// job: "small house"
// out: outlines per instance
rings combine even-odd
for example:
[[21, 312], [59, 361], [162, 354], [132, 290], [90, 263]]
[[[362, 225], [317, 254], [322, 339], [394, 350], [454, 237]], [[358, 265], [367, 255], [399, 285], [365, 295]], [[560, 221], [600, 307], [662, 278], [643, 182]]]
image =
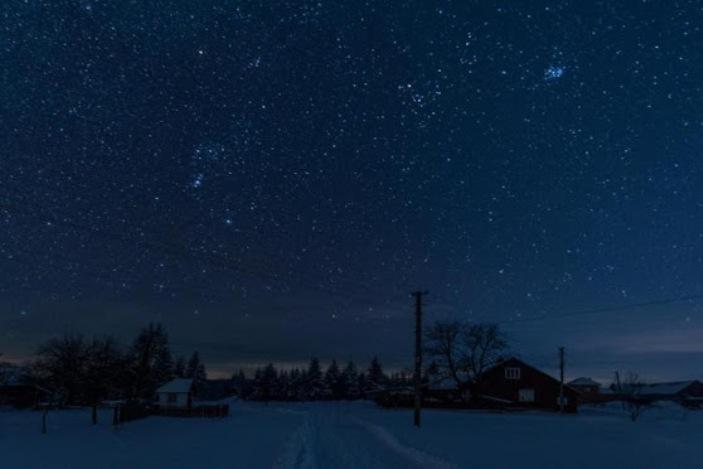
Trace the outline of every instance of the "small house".
[[635, 394], [637, 398], [652, 402], [657, 401], [671, 401], [678, 402], [684, 405], [691, 405], [700, 406], [703, 402], [703, 383], [695, 379], [690, 381], [669, 382], [646, 384], [638, 386]]
[[474, 396], [481, 399], [505, 403], [506, 407], [518, 408], [552, 410], [559, 410], [562, 404], [565, 411], [575, 412], [578, 404], [578, 393], [567, 385], [561, 385], [560, 381], [538, 369], [514, 357], [500, 362], [483, 373], [478, 381], [473, 387]]
[[157, 398], [157, 403], [160, 407], [169, 408], [192, 408], [194, 394], [193, 379], [178, 378], [170, 381], [156, 390]]
[[569, 386], [581, 394], [586, 395], [592, 395], [599, 394], [601, 386], [601, 384], [587, 377], [581, 377], [568, 382]]
[[31, 378], [27, 369], [20, 367], [4, 365], [0, 372], [3, 378], [0, 382], [0, 405], [9, 405], [20, 408], [36, 406], [40, 402], [47, 399], [49, 392], [34, 382]]

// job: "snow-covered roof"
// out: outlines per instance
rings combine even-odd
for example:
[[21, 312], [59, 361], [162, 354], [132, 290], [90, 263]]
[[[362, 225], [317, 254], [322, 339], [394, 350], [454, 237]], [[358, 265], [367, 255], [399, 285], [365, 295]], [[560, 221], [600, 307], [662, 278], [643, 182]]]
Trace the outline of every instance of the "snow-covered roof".
[[186, 393], [190, 392], [192, 387], [193, 381], [192, 379], [178, 378], [170, 381], [157, 389], [157, 393]]
[[596, 386], [601, 387], [600, 383], [597, 382], [587, 377], [580, 377], [569, 382], [568, 385], [573, 386]]
[[14, 365], [2, 363], [4, 364], [0, 364], [0, 385], [18, 386], [23, 385], [29, 385], [29, 374], [26, 368]]
[[682, 381], [680, 382], [657, 383], [645, 384], [638, 388], [637, 393], [643, 395], [674, 395], [679, 393], [696, 381]]
[[[437, 390], [454, 390], [458, 388], [457, 381], [450, 377], [443, 376], [439, 377], [435, 377], [431, 378], [427, 386], [428, 389]], [[462, 375], [458, 378], [461, 380], [466, 380], [462, 382], [468, 382], [468, 377]]]

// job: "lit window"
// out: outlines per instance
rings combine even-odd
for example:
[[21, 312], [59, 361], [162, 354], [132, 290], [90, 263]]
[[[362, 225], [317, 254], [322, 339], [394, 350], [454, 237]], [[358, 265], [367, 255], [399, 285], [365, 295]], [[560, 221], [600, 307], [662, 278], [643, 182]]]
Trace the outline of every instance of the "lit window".
[[521, 368], [513, 367], [506, 367], [505, 370], [505, 377], [506, 379], [515, 380], [519, 380], [521, 376], [520, 369]]

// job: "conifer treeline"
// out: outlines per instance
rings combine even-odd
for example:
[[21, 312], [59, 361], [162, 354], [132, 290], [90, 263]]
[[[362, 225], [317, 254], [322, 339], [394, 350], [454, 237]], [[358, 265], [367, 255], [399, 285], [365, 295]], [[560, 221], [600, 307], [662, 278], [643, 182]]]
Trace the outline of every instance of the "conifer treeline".
[[233, 375], [232, 383], [238, 395], [246, 399], [265, 401], [293, 401], [358, 399], [367, 398], [376, 391], [389, 388], [408, 385], [411, 381], [409, 376], [403, 372], [386, 375], [378, 359], [374, 358], [366, 370], [360, 370], [353, 361], [348, 362], [342, 369], [334, 359], [324, 371], [317, 358], [312, 358], [307, 368], [278, 369], [271, 363], [264, 367], [255, 369], [253, 376], [248, 378], [242, 369]]
[[[207, 373], [197, 351], [186, 361], [184, 357], [173, 359], [166, 330], [159, 324], [149, 324], [138, 335], [129, 347], [121, 347], [111, 336], [89, 340], [79, 335], [67, 335], [49, 340], [39, 347], [36, 358], [29, 369], [30, 380], [51, 393], [50, 399], [56, 403], [70, 405], [96, 405], [105, 399], [152, 400], [159, 386], [174, 378], [193, 378], [197, 393], [206, 386]], [[242, 370], [234, 374], [225, 390], [246, 399], [267, 401], [274, 400], [298, 401], [319, 400], [363, 399], [369, 397], [376, 391], [410, 384], [411, 376], [404, 372], [386, 375], [378, 358], [374, 358], [367, 368], [360, 370], [352, 360], [342, 367], [334, 360], [324, 370], [317, 358], [313, 358], [306, 368], [278, 369], [272, 364], [256, 369], [253, 376], [246, 376]]]

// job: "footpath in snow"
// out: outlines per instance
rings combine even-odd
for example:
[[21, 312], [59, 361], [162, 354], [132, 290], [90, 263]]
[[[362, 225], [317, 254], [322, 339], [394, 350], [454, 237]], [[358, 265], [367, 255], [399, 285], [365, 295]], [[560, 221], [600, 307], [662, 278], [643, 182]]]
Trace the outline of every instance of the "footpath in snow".
[[521, 413], [499, 414], [465, 411], [424, 411], [422, 429], [413, 428], [411, 411], [380, 409], [370, 403], [257, 403], [231, 402], [231, 416], [224, 419], [187, 419], [155, 417], [128, 423], [117, 429], [111, 428], [109, 412], [101, 413], [99, 426], [90, 425], [90, 410], [55, 411], [50, 414], [48, 435], [40, 434], [40, 412], [0, 409], [0, 468], [188, 468], [363, 469], [388, 468], [574, 468], [700, 468], [703, 455], [703, 411], [686, 411], [676, 406], [667, 406], [646, 412], [638, 422], [631, 422], [618, 407], [584, 409], [577, 415], [559, 415], [543, 413]]

